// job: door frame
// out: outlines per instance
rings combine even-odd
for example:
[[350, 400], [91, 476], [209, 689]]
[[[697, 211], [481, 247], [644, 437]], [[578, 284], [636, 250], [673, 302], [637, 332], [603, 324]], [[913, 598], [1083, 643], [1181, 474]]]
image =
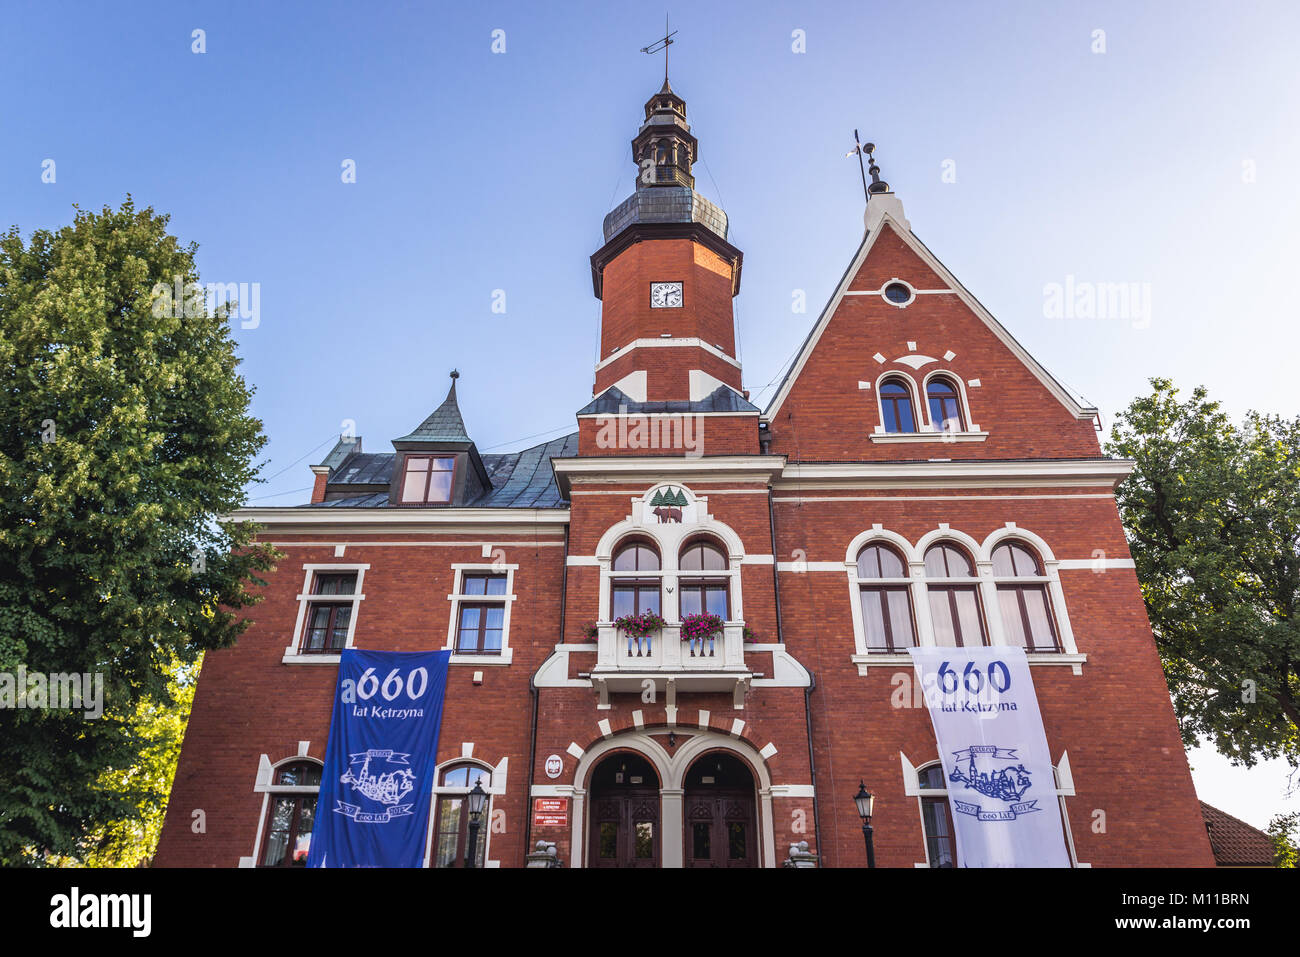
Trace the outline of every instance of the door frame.
[[[683, 841], [660, 841], [660, 867], [681, 868], [684, 862], [684, 782], [687, 769], [703, 754], [713, 750], [729, 752], [747, 765], [754, 779], [756, 792], [755, 812], [758, 867], [777, 867], [772, 799], [773, 786], [770, 771], [762, 754], [744, 739], [687, 725], [665, 726], [604, 736], [580, 754], [573, 778], [569, 867], [580, 868], [586, 867], [590, 826], [590, 812], [587, 789], [594, 767], [613, 751], [631, 751], [648, 760], [655, 769], [660, 781], [660, 835], [677, 833], [683, 835]], [[680, 744], [672, 755], [650, 735], [670, 732], [691, 736]]]

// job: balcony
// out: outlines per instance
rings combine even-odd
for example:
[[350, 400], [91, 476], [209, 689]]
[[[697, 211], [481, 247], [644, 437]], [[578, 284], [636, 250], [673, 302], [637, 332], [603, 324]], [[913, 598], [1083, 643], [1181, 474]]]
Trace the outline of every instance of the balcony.
[[727, 692], [732, 694], [740, 708], [753, 675], [746, 666], [744, 656], [743, 622], [725, 622], [723, 631], [712, 639], [686, 641], [681, 638], [680, 625], [668, 624], [660, 633], [638, 638], [622, 633], [611, 624], [598, 624], [597, 663], [590, 676], [604, 706], [610, 693], [643, 693], [652, 681], [657, 694], [663, 694], [672, 705], [678, 692]]

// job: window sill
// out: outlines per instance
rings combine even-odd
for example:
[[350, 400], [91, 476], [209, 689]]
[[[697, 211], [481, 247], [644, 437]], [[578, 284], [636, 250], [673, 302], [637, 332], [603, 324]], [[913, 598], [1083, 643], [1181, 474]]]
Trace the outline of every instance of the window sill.
[[871, 433], [869, 437], [873, 443], [933, 443], [982, 442], [986, 440], [989, 434], [985, 431], [968, 431], [964, 432], [933, 432], [891, 433], [885, 432]]
[[510, 665], [513, 655], [513, 649], [505, 648], [498, 654], [458, 654], [453, 652], [449, 660], [449, 664], [454, 665], [495, 666]]
[[[871, 666], [877, 667], [886, 666], [896, 669], [901, 666], [910, 668], [913, 662], [909, 653], [853, 654], [850, 659], [857, 667], [859, 676], [866, 676]], [[1082, 675], [1082, 666], [1087, 660], [1086, 654], [1076, 654], [1039, 652], [1026, 654], [1029, 666], [1070, 666], [1075, 675]]]
[[342, 657], [338, 654], [303, 654], [285, 653], [282, 658], [282, 664], [338, 665]]

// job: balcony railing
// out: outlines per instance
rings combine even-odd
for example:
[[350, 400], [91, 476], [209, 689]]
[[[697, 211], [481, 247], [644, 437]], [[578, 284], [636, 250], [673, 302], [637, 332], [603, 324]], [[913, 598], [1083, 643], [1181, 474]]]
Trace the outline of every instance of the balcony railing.
[[711, 638], [690, 640], [682, 640], [680, 625], [670, 624], [657, 633], [644, 637], [636, 637], [622, 632], [611, 624], [598, 626], [598, 651], [596, 671], [637, 672], [744, 671], [743, 623], [725, 623], [722, 632]]

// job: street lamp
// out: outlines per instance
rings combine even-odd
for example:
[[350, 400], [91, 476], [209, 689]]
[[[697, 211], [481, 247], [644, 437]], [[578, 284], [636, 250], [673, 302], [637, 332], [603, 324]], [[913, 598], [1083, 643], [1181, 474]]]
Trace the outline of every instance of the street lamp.
[[464, 867], [469, 868], [475, 867], [478, 833], [488, 796], [482, 787], [481, 780], [476, 782], [474, 788], [468, 793], [467, 800], [469, 819], [468, 834], [468, 844]]
[[863, 832], [866, 846], [867, 860], [867, 865], [870, 869], [875, 867], [875, 860], [873, 840], [873, 830], [870, 823], [873, 812], [874, 796], [866, 790], [864, 782], [860, 780], [860, 788], [854, 799], [859, 814], [863, 822]]

